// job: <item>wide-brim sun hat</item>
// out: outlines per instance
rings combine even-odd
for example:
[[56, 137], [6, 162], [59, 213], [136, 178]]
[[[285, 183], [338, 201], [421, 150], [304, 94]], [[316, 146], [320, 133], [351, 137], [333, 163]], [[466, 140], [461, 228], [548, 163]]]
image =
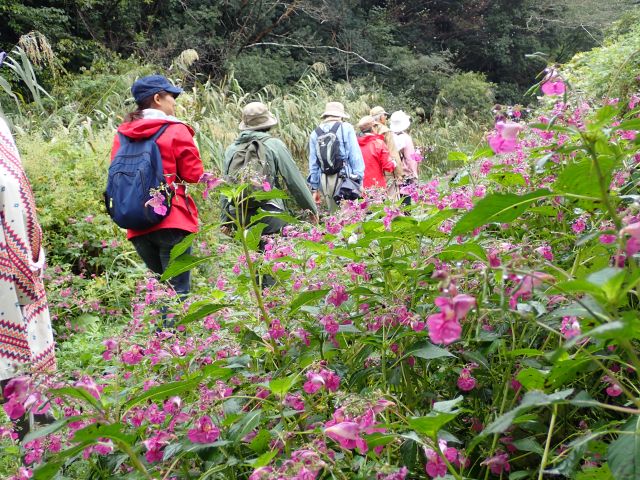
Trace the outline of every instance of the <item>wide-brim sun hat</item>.
[[389, 116], [389, 113], [381, 106], [374, 106], [370, 111], [370, 116], [375, 117], [373, 118], [378, 117], [381, 115]]
[[349, 118], [350, 116], [345, 113], [345, 109], [344, 105], [340, 102], [328, 102], [325, 107], [325, 110], [321, 116], [322, 117], [332, 117]]
[[242, 131], [249, 130], [262, 130], [276, 125], [278, 122], [277, 118], [272, 114], [264, 103], [260, 102], [251, 102], [244, 107], [242, 111], [242, 120], [239, 125], [239, 129]]
[[176, 97], [183, 92], [183, 89], [174, 85], [165, 77], [161, 75], [150, 75], [141, 78], [135, 81], [131, 88], [131, 92], [135, 100], [138, 104], [147, 98], [151, 96], [164, 91]]
[[405, 130], [410, 126], [411, 121], [409, 116], [405, 112], [400, 110], [395, 112], [390, 116], [389, 121], [389, 128], [392, 132], [397, 133], [403, 132]]
[[357, 125], [358, 129], [363, 132], [371, 130], [374, 126], [375, 122], [375, 120], [373, 116], [368, 115], [363, 117], [359, 120], [359, 121]]

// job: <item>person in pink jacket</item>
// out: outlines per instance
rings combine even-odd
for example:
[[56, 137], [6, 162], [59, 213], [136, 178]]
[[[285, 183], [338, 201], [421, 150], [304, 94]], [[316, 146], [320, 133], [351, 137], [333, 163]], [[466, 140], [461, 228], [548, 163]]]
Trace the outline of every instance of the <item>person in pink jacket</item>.
[[358, 138], [358, 142], [363, 156], [365, 168], [363, 183], [364, 188], [373, 188], [377, 187], [386, 188], [387, 185], [384, 172], [392, 172], [396, 167], [396, 162], [392, 160], [383, 135], [375, 134], [373, 131], [375, 120], [372, 116], [365, 116], [359, 121], [358, 126], [361, 134]]
[[[197, 183], [203, 173], [203, 166], [199, 152], [193, 140], [194, 130], [174, 116], [177, 97], [183, 90], [171, 84], [164, 76], [152, 75], [136, 80], [131, 89], [138, 108], [124, 118], [124, 122], [118, 127], [118, 132], [132, 139], [140, 139], [151, 138], [164, 124], [170, 124], [156, 141], [161, 154], [164, 173], [168, 185], [175, 185], [175, 194], [172, 200], [172, 207], [167, 216], [159, 223], [145, 230], [127, 230], [127, 236], [149, 269], [158, 274], [162, 274], [168, 266], [171, 249], [189, 234], [199, 230], [198, 211], [193, 200], [186, 192], [186, 183]], [[177, 294], [184, 297], [190, 291], [190, 272], [186, 272], [171, 279], [170, 282]], [[120, 145], [117, 134], [113, 144], [111, 158], [114, 158]]]

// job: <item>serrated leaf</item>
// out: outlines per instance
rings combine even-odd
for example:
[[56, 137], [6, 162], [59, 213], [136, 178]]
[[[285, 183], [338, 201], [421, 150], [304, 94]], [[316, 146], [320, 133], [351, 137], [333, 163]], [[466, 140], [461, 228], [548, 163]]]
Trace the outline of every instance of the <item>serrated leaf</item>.
[[460, 235], [487, 224], [492, 223], [508, 223], [514, 220], [524, 213], [531, 204], [539, 200], [551, 196], [551, 192], [545, 189], [540, 189], [536, 191], [522, 196], [511, 194], [492, 194], [487, 196], [479, 201], [472, 210], [468, 212], [457, 222], [452, 231], [452, 235]]
[[162, 275], [161, 280], [165, 281], [192, 269], [196, 266], [206, 262], [215, 257], [213, 255], [204, 257], [197, 257], [184, 253], [183, 254], [170, 261], [169, 265]]

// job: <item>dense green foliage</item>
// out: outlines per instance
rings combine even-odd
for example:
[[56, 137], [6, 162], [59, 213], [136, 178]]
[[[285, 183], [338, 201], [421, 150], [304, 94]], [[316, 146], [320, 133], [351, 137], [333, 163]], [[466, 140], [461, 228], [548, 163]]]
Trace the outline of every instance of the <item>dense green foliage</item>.
[[[166, 0], [151, 2], [144, 0], [34, 0], [23, 1], [9, 0], [0, 6], [4, 22], [0, 27], [0, 47], [9, 51], [21, 36], [34, 29], [46, 33], [58, 56], [61, 67], [73, 72], [89, 67], [109, 51], [128, 57], [133, 53], [146, 62], [179, 68], [174, 60], [185, 50], [194, 49], [198, 56], [193, 72], [219, 81], [232, 70], [244, 89], [255, 91], [270, 83], [281, 86], [297, 81], [313, 64], [324, 63], [332, 80], [375, 79], [391, 92], [430, 112], [438, 92], [449, 76], [459, 71], [482, 72], [497, 86], [497, 99], [501, 102], [518, 102], [531, 79], [549, 61], [566, 61], [576, 52], [595, 45], [608, 25], [632, 7], [633, 0], [613, 0], [603, 5], [593, 0], [578, 2], [567, 0], [494, 0], [490, 1], [434, 0], [411, 2], [399, 0], [329, 0], [320, 2], [307, 0], [249, 2], [241, 0], [226, 1], [192, 0], [185, 2]], [[540, 51], [547, 59], [526, 57]], [[56, 81], [52, 77], [45, 86], [50, 88]]]

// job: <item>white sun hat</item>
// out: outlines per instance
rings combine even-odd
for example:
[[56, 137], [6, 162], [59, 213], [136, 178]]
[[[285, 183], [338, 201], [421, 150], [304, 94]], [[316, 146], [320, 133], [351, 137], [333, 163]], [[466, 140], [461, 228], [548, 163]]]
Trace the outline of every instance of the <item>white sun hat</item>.
[[400, 110], [395, 112], [390, 116], [389, 123], [389, 128], [392, 132], [397, 133], [403, 132], [405, 130], [409, 127], [411, 122], [409, 117], [404, 111]]

